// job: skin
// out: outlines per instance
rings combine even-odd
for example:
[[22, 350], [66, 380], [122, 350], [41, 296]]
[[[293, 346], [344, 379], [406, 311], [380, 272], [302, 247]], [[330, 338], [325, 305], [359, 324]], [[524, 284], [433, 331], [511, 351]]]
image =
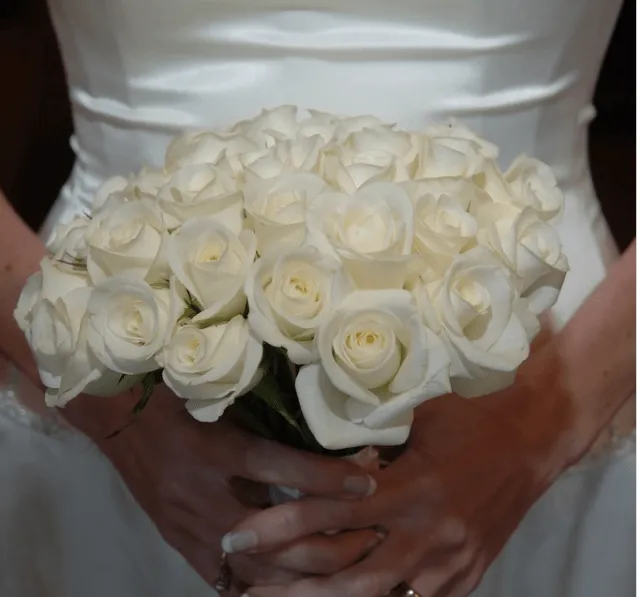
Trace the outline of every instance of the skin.
[[[432, 401], [420, 407], [410, 444], [404, 455], [377, 476], [378, 491], [360, 501], [345, 493], [345, 481], [354, 475], [367, 483], [364, 473], [346, 462], [309, 456], [245, 434], [228, 424], [202, 425], [186, 417], [179, 399], [160, 391], [140, 421], [112, 441], [103, 440], [110, 431], [121, 426], [137, 397], [132, 392], [107, 401], [81, 397], [61, 412], [70, 423], [94, 440], [124, 478], [130, 490], [167, 539], [211, 583], [217, 577], [221, 537], [235, 524], [234, 532], [244, 534], [245, 547], [229, 559], [240, 588], [248, 586], [251, 597], [326, 596], [381, 597], [402, 580], [409, 579], [423, 597], [454, 597], [470, 592], [531, 505], [561, 472], [584, 453], [635, 388], [635, 329], [628, 323], [635, 320], [635, 244], [563, 332], [540, 347], [523, 367], [516, 386], [472, 402], [450, 397]], [[4, 199], [0, 197], [0, 272], [0, 325], [3, 331], [0, 350], [35, 382], [20, 395], [32, 410], [45, 412], [37, 374], [27, 346], [12, 320], [12, 311], [28, 274], [36, 271], [44, 250], [38, 237], [22, 223]], [[236, 477], [297, 487], [314, 498], [261, 511], [244, 503], [231, 488], [231, 479]], [[353, 530], [329, 537], [320, 533], [334, 529]], [[389, 533], [382, 542], [374, 527]]]
[[[334, 496], [347, 500], [363, 495], [372, 489], [370, 477], [354, 464], [304, 453], [247, 434], [228, 423], [202, 424], [193, 420], [184, 410], [184, 403], [163, 387], [155, 392], [150, 405], [136, 423], [115, 438], [105, 439], [112, 431], [123, 427], [138, 397], [135, 390], [107, 400], [80, 396], [59, 412], [67, 422], [93, 440], [122, 476], [132, 494], [158, 527], [164, 538], [176, 548], [209, 583], [213, 584], [218, 577], [222, 536], [236, 523], [257, 511], [246, 490], [237, 492], [233, 481], [239, 477], [258, 483], [296, 487], [308, 494]], [[37, 270], [45, 251], [41, 240], [22, 222], [0, 192], [0, 330], [0, 382], [11, 361], [24, 372], [19, 393], [20, 399], [32, 411], [48, 416], [43, 389], [27, 344], [12, 315], [20, 292], [28, 276]], [[295, 566], [287, 566], [302, 551], [306, 554], [304, 572], [315, 574], [332, 572], [356, 560], [380, 539], [373, 530], [358, 530], [335, 539], [319, 537], [257, 557], [235, 556], [232, 560], [238, 581], [245, 584], [287, 582], [302, 578]]]
[[248, 554], [277, 549], [307, 536], [333, 529], [364, 529], [375, 525], [385, 527], [388, 536], [367, 558], [332, 575], [309, 578], [284, 586], [253, 586], [248, 591], [249, 597], [383, 597], [402, 581], [407, 581], [424, 597], [464, 597], [472, 591], [533, 503], [537, 500], [561, 472], [581, 458], [635, 389], [635, 241], [604, 281], [560, 334], [541, 340], [511, 388], [472, 401], [450, 396], [427, 402], [418, 409], [408, 448], [393, 464], [377, 474], [377, 493], [358, 501], [311, 498], [256, 513], [234, 528], [234, 535], [242, 537]]

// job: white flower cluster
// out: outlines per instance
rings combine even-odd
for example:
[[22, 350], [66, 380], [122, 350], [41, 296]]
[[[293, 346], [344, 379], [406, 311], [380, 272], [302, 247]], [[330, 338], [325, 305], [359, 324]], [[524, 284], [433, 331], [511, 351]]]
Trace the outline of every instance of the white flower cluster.
[[296, 387], [303, 414], [316, 439], [327, 449], [401, 443], [408, 437], [414, 408], [426, 400], [453, 391], [471, 397], [507, 386], [528, 354], [531, 341], [539, 329], [538, 316], [555, 302], [569, 266], [550, 220], [562, 210], [563, 197], [549, 167], [534, 159], [520, 156], [504, 174], [496, 165], [497, 149], [454, 120], [419, 133], [405, 132], [371, 117], [346, 118], [314, 111], [302, 120], [294, 107], [279, 107], [237, 124], [225, 132], [197, 131], [176, 138], [168, 148], [163, 169], [107, 181], [96, 194], [93, 214], [60, 227], [51, 246], [52, 254], [25, 287], [15, 313], [35, 355], [51, 405], [62, 405], [80, 393], [111, 394], [161, 368], [165, 383], [186, 402], [187, 409], [198, 421], [216, 421], [233, 401], [260, 382], [264, 343], [284, 349], [297, 371]]

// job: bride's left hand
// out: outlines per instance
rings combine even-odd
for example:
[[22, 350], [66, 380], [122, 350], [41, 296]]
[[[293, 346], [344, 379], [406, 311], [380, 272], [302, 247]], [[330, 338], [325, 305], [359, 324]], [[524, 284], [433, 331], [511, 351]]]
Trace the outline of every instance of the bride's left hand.
[[[410, 441], [405, 452], [377, 476], [378, 488], [373, 496], [355, 501], [345, 501], [311, 498], [265, 510], [242, 522], [233, 530], [255, 539], [254, 553], [274, 549], [313, 534], [336, 529], [349, 529], [383, 526], [389, 534], [367, 558], [331, 576], [308, 578], [287, 586], [256, 586], [248, 590], [249, 597], [381, 597], [387, 595], [402, 581], [406, 581], [423, 597], [460, 597], [468, 595], [478, 583], [534, 501], [545, 491], [559, 471], [546, 450], [555, 440], [564, 415], [556, 412], [552, 419], [536, 405], [541, 404], [541, 388], [520, 382], [508, 389], [486, 397], [470, 400], [449, 396], [427, 402], [418, 409]], [[511, 409], [515, 401], [521, 405]]]

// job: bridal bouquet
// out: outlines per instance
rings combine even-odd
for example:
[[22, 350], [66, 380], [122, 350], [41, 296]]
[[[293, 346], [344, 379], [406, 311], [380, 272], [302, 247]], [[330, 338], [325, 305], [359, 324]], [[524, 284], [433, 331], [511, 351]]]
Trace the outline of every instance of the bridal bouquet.
[[569, 266], [550, 220], [562, 210], [563, 197], [549, 167], [533, 158], [519, 157], [504, 174], [496, 164], [497, 148], [454, 120], [419, 132], [406, 132], [372, 117], [341, 117], [311, 110], [303, 119], [292, 106], [272, 109], [221, 132], [202, 130], [179, 136], [168, 147], [163, 168], [108, 180], [96, 193], [92, 211], [59, 227], [39, 271], [28, 280], [14, 314], [35, 355], [50, 406], [61, 406], [80, 394], [112, 395], [141, 382], [144, 388], [136, 414], [146, 405], [155, 384], [164, 383], [181, 399], [195, 420], [210, 422], [229, 415], [262, 435], [306, 449], [344, 453], [366, 445], [402, 445], [409, 435], [414, 409], [427, 400], [453, 392], [471, 398], [510, 385], [539, 328], [538, 316], [554, 304]]

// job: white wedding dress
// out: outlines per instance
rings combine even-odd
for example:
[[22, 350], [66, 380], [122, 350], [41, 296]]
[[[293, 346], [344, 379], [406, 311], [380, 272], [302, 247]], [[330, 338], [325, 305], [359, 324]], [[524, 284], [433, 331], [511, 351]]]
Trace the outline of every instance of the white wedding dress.
[[[572, 268], [553, 315], [564, 323], [604, 275], [616, 252], [590, 182], [587, 151], [587, 126], [595, 114], [590, 102], [602, 59], [622, 0], [49, 0], [66, 67], [74, 115], [76, 166], [42, 232], [46, 237], [54, 224], [88, 208], [97, 185], [108, 176], [136, 170], [147, 163], [159, 164], [169, 137], [182, 129], [201, 126], [224, 127], [268, 107], [287, 104], [351, 114], [369, 113], [408, 128], [419, 128], [433, 120], [456, 115], [500, 147], [503, 167], [523, 151], [552, 165], [566, 194], [566, 208], [560, 230]], [[8, 380], [0, 392], [0, 594], [7, 597], [210, 597], [216, 595], [162, 539], [105, 459], [83, 436], [23, 412], [16, 403], [17, 384]], [[635, 441], [628, 439], [566, 472], [529, 513], [473, 597], [628, 597], [634, 594]]]

